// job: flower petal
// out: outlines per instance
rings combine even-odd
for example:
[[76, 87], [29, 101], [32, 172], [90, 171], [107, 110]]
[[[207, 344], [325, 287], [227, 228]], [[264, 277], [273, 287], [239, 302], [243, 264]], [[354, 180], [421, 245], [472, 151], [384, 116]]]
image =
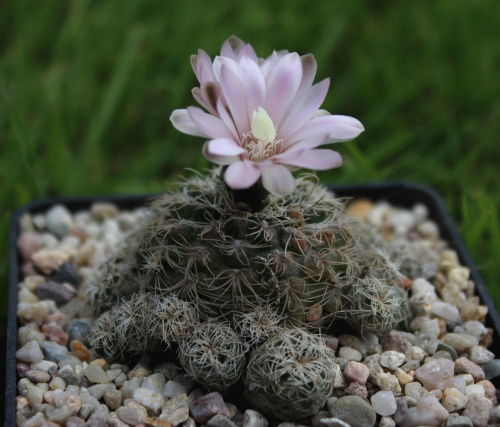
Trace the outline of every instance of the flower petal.
[[262, 183], [264, 188], [271, 193], [278, 196], [285, 196], [291, 193], [295, 187], [295, 182], [292, 174], [287, 167], [279, 164], [273, 164], [262, 168]]
[[262, 72], [258, 64], [247, 57], [243, 57], [239, 65], [239, 75], [241, 83], [245, 96], [250, 121], [253, 113], [253, 112], [264, 105], [266, 91], [265, 82]]
[[316, 117], [310, 120], [289, 138], [291, 140], [303, 140], [323, 134], [328, 136], [328, 141], [325, 143], [342, 142], [356, 138], [360, 133], [364, 131], [364, 128], [360, 121], [352, 117], [339, 115], [332, 115]]
[[220, 70], [221, 76], [220, 82], [222, 90], [238, 132], [239, 135], [247, 134], [250, 130], [250, 121], [246, 103], [245, 95], [238, 75], [229, 68], [223, 64]]
[[200, 84], [206, 82], [215, 80], [215, 76], [213, 70], [212, 62], [208, 54], [204, 50], [199, 49], [197, 55], [191, 55], [191, 64], [197, 78]]
[[307, 54], [302, 56], [301, 55], [301, 59], [303, 71], [303, 77], [299, 89], [299, 91], [307, 89], [311, 86], [314, 80], [317, 70], [317, 64], [313, 54]]
[[235, 141], [239, 141], [240, 139], [239, 135], [232, 118], [231, 117], [226, 109], [226, 107], [223, 102], [221, 98], [220, 97], [217, 101], [217, 111], [219, 116], [226, 126], [231, 132], [235, 140]]
[[284, 118], [279, 126], [281, 139], [285, 140], [304, 125], [320, 107], [324, 100], [328, 91], [330, 80], [326, 79], [298, 93], [293, 102], [292, 106]]
[[229, 187], [236, 189], [241, 189], [248, 188], [255, 184], [261, 176], [261, 172], [258, 166], [247, 160], [242, 161], [237, 161], [229, 165], [225, 173], [224, 178]]
[[239, 146], [234, 140], [226, 138], [217, 138], [209, 141], [208, 142], [207, 150], [209, 154], [220, 156], [237, 156], [248, 152], [245, 149]]
[[310, 169], [313, 170], [326, 170], [338, 167], [342, 165], [342, 158], [339, 153], [328, 149], [315, 149], [313, 150], [297, 150], [295, 156], [288, 156], [285, 158], [280, 159], [279, 156], [275, 156], [274, 160], [279, 163], [297, 167]]
[[180, 131], [186, 134], [196, 136], [205, 137], [209, 137], [209, 135], [201, 130], [194, 122], [191, 118], [186, 109], [175, 109], [170, 116], [170, 120], [175, 128]]
[[204, 145], [203, 144], [202, 152], [203, 156], [211, 162], [216, 164], [219, 165], [228, 165], [234, 163], [232, 162], [240, 161], [240, 158], [237, 156], [223, 156], [213, 155], [208, 152], [208, 145], [209, 141], [206, 141]]
[[206, 113], [198, 107], [188, 107], [187, 111], [192, 120], [201, 131], [206, 135], [211, 138], [233, 138], [232, 134], [221, 119], [210, 114]]
[[266, 83], [267, 89], [265, 110], [268, 112], [274, 123], [280, 123], [283, 116], [290, 106], [290, 104], [296, 94], [303, 77], [301, 60], [297, 53], [291, 53], [283, 56], [270, 71], [268, 79]]
[[223, 44], [221, 50], [221, 56], [227, 57], [232, 59], [237, 60], [238, 55], [245, 46], [245, 42], [236, 36], [232, 34]]

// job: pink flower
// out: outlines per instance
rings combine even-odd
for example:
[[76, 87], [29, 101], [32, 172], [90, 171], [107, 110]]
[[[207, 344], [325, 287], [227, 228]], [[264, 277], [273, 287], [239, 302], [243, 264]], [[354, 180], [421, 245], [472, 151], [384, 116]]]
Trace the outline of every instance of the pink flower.
[[265, 189], [274, 195], [283, 196], [292, 192], [295, 185], [292, 171], [303, 167], [315, 170], [324, 170], [340, 166], [343, 162], [340, 154], [332, 150], [316, 148], [324, 144], [348, 141], [358, 136], [365, 129], [358, 120], [349, 116], [333, 115], [319, 108], [325, 98], [329, 85], [329, 78], [313, 85], [317, 64], [312, 54], [300, 57], [297, 53], [275, 52], [265, 60], [258, 58], [252, 47], [233, 35], [222, 45], [221, 54], [212, 61], [202, 49], [191, 57], [192, 66], [201, 86], [192, 90], [195, 99], [208, 113], [197, 107], [175, 110], [170, 118], [175, 128], [187, 134], [208, 138], [203, 148], [203, 153], [208, 160], [220, 165], [228, 165], [224, 178], [229, 187], [236, 189], [249, 188], [261, 179]]

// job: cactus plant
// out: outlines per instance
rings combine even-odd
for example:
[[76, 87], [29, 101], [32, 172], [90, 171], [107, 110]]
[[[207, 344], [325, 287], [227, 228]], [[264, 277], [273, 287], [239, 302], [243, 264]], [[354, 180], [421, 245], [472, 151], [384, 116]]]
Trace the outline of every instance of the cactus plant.
[[289, 329], [272, 337], [252, 352], [245, 375], [246, 395], [249, 401], [264, 412], [285, 420], [300, 420], [317, 412], [323, 405], [332, 392], [335, 378], [336, 368], [333, 351], [327, 347], [320, 337], [311, 334], [301, 329]]
[[[192, 93], [208, 113], [193, 107], [173, 112], [171, 119], [176, 128], [186, 133], [209, 138], [202, 151], [207, 158], [221, 166], [206, 175], [199, 174], [152, 203], [146, 221], [99, 269], [88, 290], [88, 299], [98, 317], [92, 340], [93, 349], [115, 359], [167, 347], [173, 342], [179, 343], [179, 359], [185, 370], [209, 389], [224, 390], [236, 382], [244, 373], [248, 399], [264, 411], [270, 411], [272, 406], [285, 408], [276, 414], [284, 420], [308, 416], [320, 408], [332, 391], [334, 365], [333, 354], [316, 335], [337, 319], [343, 319], [359, 330], [382, 334], [404, 320], [408, 312], [406, 297], [398, 285], [402, 278], [384, 243], [367, 227], [346, 212], [344, 203], [319, 184], [314, 176], [308, 175], [295, 180], [290, 171], [303, 167], [320, 170], [341, 165], [340, 155], [330, 150], [317, 148], [320, 144], [350, 140], [364, 130], [360, 122], [350, 117], [335, 116], [318, 109], [326, 94], [328, 79], [312, 86], [316, 65], [313, 56], [274, 52], [266, 61], [259, 61], [250, 46], [233, 37], [226, 42], [213, 64], [203, 50], [191, 59], [200, 84]], [[246, 367], [246, 354], [252, 355]]]

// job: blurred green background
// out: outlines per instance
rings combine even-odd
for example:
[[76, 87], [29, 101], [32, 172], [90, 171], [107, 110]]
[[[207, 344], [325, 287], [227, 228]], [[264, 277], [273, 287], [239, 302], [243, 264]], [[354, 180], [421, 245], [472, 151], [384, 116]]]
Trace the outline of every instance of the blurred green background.
[[50, 195], [74, 195], [161, 192], [189, 168], [201, 169], [209, 165], [200, 154], [203, 140], [178, 133], [167, 120], [172, 110], [194, 104], [189, 90], [197, 84], [188, 57], [200, 47], [214, 57], [225, 39], [234, 33], [253, 45], [260, 57], [269, 55], [273, 49], [286, 49], [303, 54], [313, 52], [319, 64], [317, 80], [330, 76], [333, 80], [324, 107], [334, 114], [346, 114], [360, 119], [367, 129], [357, 140], [337, 146], [346, 163], [342, 168], [320, 174], [324, 183], [408, 180], [432, 186], [445, 198], [447, 206], [498, 304], [500, 297], [499, 161], [500, 157], [500, 4], [499, 0], [381, 1], [200, 1], [109, 0], [103, 1], [15, 0], [0, 2], [0, 282], [3, 302], [7, 283], [7, 227], [11, 211], [29, 201]]

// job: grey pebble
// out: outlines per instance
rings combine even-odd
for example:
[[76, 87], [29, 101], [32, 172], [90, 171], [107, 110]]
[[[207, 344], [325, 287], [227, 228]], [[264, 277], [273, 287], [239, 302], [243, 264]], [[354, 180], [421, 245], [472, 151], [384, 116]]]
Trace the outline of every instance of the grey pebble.
[[268, 423], [268, 421], [263, 415], [258, 412], [254, 410], [249, 409], [247, 410], [246, 410], [244, 414], [243, 425], [245, 427], [267, 427]]
[[163, 391], [164, 395], [170, 398], [183, 394], [187, 394], [187, 392], [185, 388], [180, 384], [175, 381], [170, 380], [166, 383]]
[[445, 427], [473, 427], [473, 424], [469, 417], [460, 416], [459, 414], [454, 413], [449, 415], [446, 421]]
[[68, 355], [68, 350], [66, 347], [50, 341], [46, 341], [39, 344], [43, 353], [44, 359], [50, 361], [57, 363]]
[[66, 427], [80, 427], [84, 425], [86, 421], [79, 417], [71, 416], [66, 422]]
[[89, 324], [81, 320], [75, 320], [70, 322], [67, 329], [68, 339], [68, 343], [74, 340], [78, 340], [87, 346], [89, 345], [88, 337], [89, 331], [90, 333], [90, 328]]
[[16, 352], [16, 358], [23, 362], [29, 363], [38, 362], [42, 360], [44, 356], [39, 344], [35, 341], [31, 341], [27, 343]]
[[213, 416], [218, 415], [224, 415], [227, 411], [227, 407], [221, 395], [217, 392], [212, 392], [193, 401], [189, 407], [191, 415], [195, 421], [202, 424], [206, 424]]
[[210, 427], [237, 427], [237, 424], [232, 421], [224, 415], [219, 414], [214, 416], [207, 422], [207, 426]]
[[40, 300], [50, 300], [54, 301], [58, 305], [65, 304], [71, 300], [76, 293], [76, 289], [72, 286], [66, 283], [59, 283], [51, 281], [47, 281], [37, 286], [35, 293]]
[[119, 390], [110, 389], [105, 391], [103, 395], [105, 403], [110, 409], [114, 411], [121, 405], [122, 399], [122, 392]]
[[26, 378], [27, 378], [36, 383], [47, 383], [51, 381], [51, 377], [49, 373], [44, 371], [38, 370], [29, 370], [26, 374]]
[[154, 371], [156, 373], [161, 373], [165, 377], [166, 381], [172, 380], [179, 373], [179, 369], [174, 363], [170, 363], [166, 362], [162, 363], [155, 366]]
[[140, 424], [146, 421], [148, 415], [146, 408], [136, 402], [132, 402], [126, 406], [118, 408], [116, 412], [119, 418], [123, 421], [129, 424], [134, 425]]
[[494, 359], [489, 362], [481, 366], [484, 372], [486, 380], [490, 380], [499, 376], [500, 376], [500, 359]]
[[77, 271], [73, 265], [65, 261], [50, 277], [51, 280], [58, 283], [66, 283], [72, 285], [76, 290], [81, 285], [81, 281], [78, 275]]
[[376, 421], [376, 414], [372, 406], [358, 396], [344, 396], [336, 401], [331, 407], [330, 414], [333, 418], [338, 418], [347, 423], [352, 427], [365, 427], [374, 426]]

